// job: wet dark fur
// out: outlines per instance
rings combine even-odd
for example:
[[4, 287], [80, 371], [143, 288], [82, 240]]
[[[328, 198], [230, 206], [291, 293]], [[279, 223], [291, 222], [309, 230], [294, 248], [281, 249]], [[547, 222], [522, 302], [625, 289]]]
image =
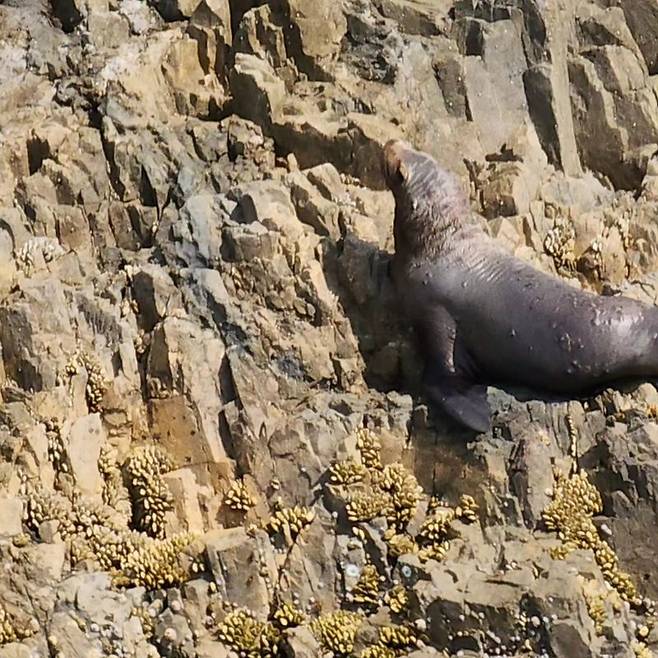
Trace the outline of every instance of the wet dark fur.
[[464, 425], [481, 432], [490, 428], [490, 414], [486, 396], [486, 384], [522, 385], [541, 392], [578, 396], [609, 384], [634, 379], [658, 377], [658, 309], [625, 297], [603, 297], [574, 288], [558, 277], [547, 275], [506, 252], [482, 230], [469, 210], [468, 201], [456, 177], [438, 165], [434, 159], [402, 142], [390, 142], [384, 149], [384, 174], [396, 200], [393, 276], [405, 313], [415, 328], [426, 365], [424, 378], [428, 396]]

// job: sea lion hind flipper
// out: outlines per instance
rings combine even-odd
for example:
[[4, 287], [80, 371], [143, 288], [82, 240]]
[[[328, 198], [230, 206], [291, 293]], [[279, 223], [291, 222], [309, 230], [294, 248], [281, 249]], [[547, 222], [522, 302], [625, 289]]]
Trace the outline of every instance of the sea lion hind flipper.
[[485, 433], [491, 429], [491, 412], [487, 398], [487, 388], [483, 385], [472, 383], [462, 377], [453, 374], [449, 375], [436, 368], [427, 368], [425, 375], [425, 385], [428, 398], [461, 424], [479, 433]]

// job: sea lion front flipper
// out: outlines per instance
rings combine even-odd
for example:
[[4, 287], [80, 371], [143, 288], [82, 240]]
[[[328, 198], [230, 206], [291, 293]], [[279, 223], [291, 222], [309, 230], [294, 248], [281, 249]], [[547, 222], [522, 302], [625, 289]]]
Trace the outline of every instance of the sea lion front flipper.
[[440, 306], [434, 308], [432, 313], [425, 316], [416, 327], [426, 362], [424, 381], [427, 395], [431, 400], [459, 422], [479, 433], [484, 433], [490, 429], [490, 409], [487, 399], [486, 387], [475, 383], [470, 374], [474, 369], [464, 345], [460, 342], [456, 322], [446, 309]]
[[433, 364], [427, 366], [425, 373], [425, 384], [428, 397], [460, 423], [479, 433], [486, 433], [491, 427], [490, 415], [491, 413], [487, 398], [487, 391], [486, 386], [472, 383], [456, 374], [448, 373]]

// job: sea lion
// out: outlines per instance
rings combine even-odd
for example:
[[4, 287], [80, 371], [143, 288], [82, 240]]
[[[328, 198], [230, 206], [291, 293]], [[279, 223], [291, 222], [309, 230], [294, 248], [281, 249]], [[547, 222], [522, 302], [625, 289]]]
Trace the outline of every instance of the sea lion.
[[628, 298], [599, 296], [573, 287], [557, 277], [546, 274], [505, 251], [494, 239], [487, 235], [469, 208], [469, 201], [457, 178], [427, 154], [414, 149], [406, 142], [391, 140], [384, 147], [383, 167], [386, 181], [395, 198], [393, 278], [402, 308], [416, 331], [425, 364], [424, 383], [428, 397], [465, 426], [482, 433], [490, 428], [490, 414], [485, 384], [521, 385], [534, 391], [578, 397], [611, 384], [658, 377], [658, 308]]

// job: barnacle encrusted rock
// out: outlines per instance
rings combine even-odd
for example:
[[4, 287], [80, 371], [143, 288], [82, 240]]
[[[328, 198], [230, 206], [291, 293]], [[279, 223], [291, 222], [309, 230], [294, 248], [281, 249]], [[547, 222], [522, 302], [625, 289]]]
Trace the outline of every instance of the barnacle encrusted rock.
[[154, 539], [144, 534], [138, 533], [118, 524], [115, 517], [107, 506], [91, 504], [77, 496], [70, 500], [61, 495], [33, 491], [28, 497], [26, 515], [28, 524], [37, 530], [45, 521], [54, 521], [61, 538], [69, 543], [71, 559], [74, 565], [83, 561], [89, 561], [112, 574], [115, 584], [122, 586], [143, 586], [150, 589], [179, 584], [189, 579], [192, 560], [181, 561], [181, 553], [196, 539], [192, 533], [182, 533], [167, 539]]
[[359, 451], [362, 463], [368, 469], [378, 469], [382, 467], [381, 456], [381, 443], [378, 437], [370, 430], [366, 428], [362, 428], [356, 432], [356, 444]]
[[637, 658], [654, 658], [654, 654], [645, 642], [633, 640], [631, 644], [631, 647], [636, 657]]
[[382, 495], [372, 490], [350, 495], [346, 504], [346, 511], [348, 519], [352, 522], [368, 521], [385, 514], [388, 511], [390, 503], [388, 496]]
[[0, 601], [0, 646], [14, 642], [18, 642], [31, 636], [35, 633], [36, 620], [20, 619], [15, 618], [8, 613], [4, 605]]
[[558, 217], [555, 221], [554, 226], [548, 232], [544, 241], [544, 248], [547, 254], [553, 258], [557, 269], [573, 270], [575, 266], [576, 257], [574, 253], [575, 245], [575, 229], [572, 221], [568, 218]]
[[231, 484], [224, 497], [224, 503], [230, 508], [235, 511], [241, 512], [245, 512], [254, 506], [255, 502], [246, 485], [243, 480], [236, 480]]
[[418, 552], [419, 548], [414, 538], [407, 534], [403, 533], [397, 533], [394, 528], [390, 528], [384, 533], [383, 538], [387, 545], [390, 555], [394, 557], [400, 557], [401, 555], [410, 554]]
[[217, 635], [220, 640], [240, 654], [252, 658], [259, 658], [278, 655], [281, 638], [280, 632], [270, 623], [257, 620], [249, 610], [239, 609], [228, 614], [218, 628]]
[[553, 553], [554, 558], [562, 558], [573, 549], [591, 549], [600, 568], [607, 582], [616, 589], [623, 599], [637, 606], [642, 605], [642, 600], [630, 576], [620, 569], [617, 556], [609, 544], [602, 539], [592, 517], [602, 511], [601, 497], [595, 486], [591, 484], [585, 471], [568, 476], [557, 471], [551, 502], [542, 515], [548, 529], [556, 531], [563, 545]]
[[340, 655], [346, 655], [353, 651], [356, 634], [363, 622], [363, 616], [354, 612], [340, 610], [319, 617], [312, 622], [311, 629], [324, 650]]
[[64, 255], [65, 251], [57, 240], [49, 237], [39, 236], [28, 239], [16, 252], [15, 257], [18, 265], [28, 277], [38, 265], [40, 260], [44, 263], [48, 263]]
[[[363, 464], [363, 471], [358, 470], [358, 480], [351, 482], [348, 475], [356, 470], [353, 461], [337, 462], [330, 470], [329, 483], [341, 485], [337, 492], [344, 501], [347, 519], [354, 524], [368, 522], [380, 517], [384, 518], [388, 526], [381, 536], [387, 545], [390, 558], [415, 553], [424, 561], [443, 558], [449, 547], [449, 532], [454, 521], [458, 519], [464, 523], [474, 523], [477, 519], [478, 506], [473, 497], [466, 494], [462, 495], [457, 506], [453, 509], [437, 499], [431, 499], [424, 520], [411, 536], [405, 529], [418, 513], [423, 493], [414, 475], [400, 463], [382, 465], [379, 439], [369, 430], [363, 429], [357, 432], [357, 444]], [[356, 536], [360, 536], [360, 529], [354, 526], [353, 531]]]
[[409, 596], [406, 588], [402, 585], [398, 584], [386, 592], [384, 596], [384, 601], [393, 613], [400, 614], [407, 608], [409, 601]]
[[329, 480], [332, 484], [345, 485], [354, 484], [363, 480], [367, 473], [366, 467], [353, 460], [345, 460], [333, 464], [329, 470]]
[[134, 528], [157, 538], [164, 538], [164, 528], [165, 516], [173, 507], [173, 499], [168, 487], [162, 475], [172, 469], [172, 463], [168, 456], [161, 450], [155, 446], [144, 446], [135, 448], [127, 459], [125, 467], [128, 475], [130, 491], [133, 504], [133, 524]]
[[290, 628], [301, 625], [306, 622], [307, 616], [293, 604], [289, 602], [284, 602], [277, 607], [272, 616], [273, 623], [280, 628]]
[[397, 650], [401, 650], [410, 649], [416, 646], [417, 642], [417, 635], [415, 631], [408, 626], [398, 625], [382, 626], [379, 632], [379, 642], [384, 646]]
[[308, 507], [296, 505], [290, 508], [283, 508], [276, 510], [267, 523], [267, 528], [270, 533], [274, 534], [278, 533], [283, 534], [288, 533], [293, 541], [300, 534], [303, 529], [312, 523], [315, 517], [315, 513]]
[[468, 494], [463, 494], [460, 498], [459, 504], [455, 509], [455, 517], [466, 523], [474, 523], [478, 518], [477, 513], [479, 508], [474, 498]]
[[87, 374], [87, 382], [85, 392], [88, 406], [91, 412], [97, 412], [101, 410], [101, 405], [108, 383], [101, 366], [97, 358], [87, 351], [79, 352], [75, 361], [70, 364], [67, 370], [71, 373], [76, 371], [75, 363], [84, 368]]
[[55, 471], [63, 473], [67, 473], [70, 469], [66, 456], [66, 451], [61, 431], [61, 426], [56, 418], [51, 418], [44, 421], [48, 443], [48, 456], [52, 464]]
[[120, 586], [143, 586], [149, 589], [161, 588], [181, 584], [191, 577], [189, 566], [181, 561], [181, 554], [197, 537], [191, 533], [181, 533], [166, 539], [158, 540], [150, 539], [129, 551], [120, 562], [120, 567], [114, 573], [114, 583]]
[[98, 463], [98, 468], [103, 480], [102, 499], [107, 508], [114, 510], [117, 516], [127, 525], [131, 519], [132, 513], [132, 509], [129, 492], [124, 483], [123, 476], [117, 460], [117, 451], [111, 446], [105, 445], [101, 447]]
[[381, 579], [376, 567], [372, 564], [367, 564], [364, 567], [358, 581], [352, 589], [350, 595], [352, 602], [369, 606], [378, 606], [381, 598], [380, 593], [380, 581]]
[[583, 593], [587, 607], [588, 613], [595, 625], [595, 630], [598, 636], [603, 633], [605, 623], [607, 619], [607, 615], [605, 607], [605, 596], [598, 594], [592, 594], [585, 590]]
[[373, 474], [372, 479], [372, 484], [390, 497], [390, 503], [387, 513], [388, 520], [395, 528], [403, 528], [411, 519], [415, 513], [420, 499], [421, 490], [416, 479], [402, 464], [395, 463], [386, 465], [381, 471]]
[[[656, 654], [657, 628], [604, 582], [591, 551], [577, 551], [562, 569], [543, 550], [560, 542], [535, 528], [551, 487], [549, 465], [568, 458], [562, 411], [573, 413], [580, 457], [607, 503], [593, 521], [646, 595], [655, 596], [658, 427], [640, 412], [658, 417], [658, 395], [650, 383], [636, 392], [616, 392], [618, 401], [520, 402], [493, 387], [487, 393], [497, 422], [473, 444], [428, 408], [417, 351], [399, 300], [389, 298], [395, 200], [382, 179], [380, 151], [390, 136], [427, 150], [472, 188], [472, 207], [496, 216], [484, 220], [499, 245], [538, 267], [655, 304], [658, 287], [658, 154], [658, 24], [654, 0], [537, 2], [365, 0], [0, 0], [0, 565], [0, 627], [1, 657], [228, 658], [378, 658], [521, 655], [591, 658]], [[135, 446], [157, 445], [175, 457], [175, 465], [139, 465]], [[22, 640], [23, 612], [39, 620], [36, 636]], [[311, 623], [324, 615], [324, 646], [312, 636]], [[179, 528], [202, 532], [203, 554], [189, 535], [172, 536]], [[607, 546], [597, 544], [599, 562], [617, 565]], [[300, 516], [275, 507], [276, 492]], [[596, 585], [586, 595], [575, 570]], [[364, 623], [345, 612], [361, 609]]]
[[417, 540], [429, 544], [439, 544], [447, 538], [450, 527], [456, 516], [455, 510], [448, 508], [439, 508], [423, 522], [418, 532]]

